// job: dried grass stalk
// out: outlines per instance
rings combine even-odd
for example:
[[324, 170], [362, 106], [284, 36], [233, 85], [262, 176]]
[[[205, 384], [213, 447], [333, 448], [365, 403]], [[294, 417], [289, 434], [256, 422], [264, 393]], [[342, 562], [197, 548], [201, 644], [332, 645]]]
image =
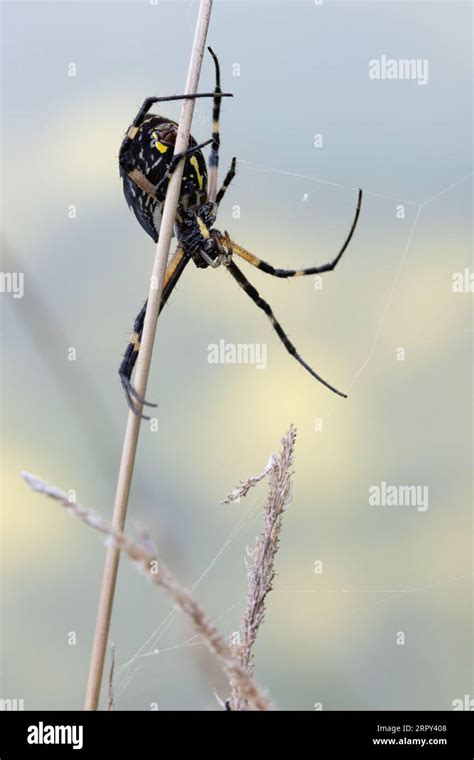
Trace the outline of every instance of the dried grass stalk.
[[113, 643], [111, 643], [111, 662], [109, 674], [108, 687], [108, 694], [107, 711], [114, 711], [114, 700], [113, 683], [115, 664], [115, 647]]
[[[275, 573], [274, 564], [279, 545], [283, 516], [291, 501], [292, 495], [292, 466], [294, 459], [294, 449], [296, 437], [296, 428], [291, 425], [287, 434], [281, 439], [282, 449], [279, 454], [271, 458], [268, 466], [269, 480], [268, 494], [263, 508], [264, 526], [257, 538], [253, 550], [247, 550], [246, 562], [248, 578], [248, 592], [246, 606], [240, 628], [240, 642], [233, 645], [233, 651], [243, 669], [251, 676], [253, 672], [253, 647], [260, 627], [265, 617], [265, 603], [267, 595], [271, 591]], [[249, 709], [249, 704], [247, 698], [240, 688], [240, 684], [235, 681], [228, 703], [229, 709], [239, 711]]]
[[230, 492], [227, 495], [224, 499], [220, 501], [220, 504], [229, 504], [238, 500], [246, 496], [249, 490], [254, 487], [266, 477], [270, 471], [274, 463], [274, 457], [271, 455], [268, 463], [264, 470], [258, 475], [239, 482], [239, 484]]
[[272, 708], [270, 700], [256, 683], [249, 670], [236, 655], [215, 626], [198, 604], [187, 589], [183, 588], [164, 563], [160, 559], [150, 540], [145, 538], [143, 546], [134, 542], [123, 532], [115, 528], [100, 516], [77, 503], [71, 502], [64, 491], [54, 486], [49, 486], [32, 474], [23, 471], [22, 475], [27, 484], [35, 491], [43, 494], [59, 502], [71, 513], [90, 526], [107, 536], [109, 544], [119, 549], [141, 568], [154, 585], [161, 586], [188, 617], [211, 651], [219, 660], [230, 682], [232, 691], [236, 690], [251, 710], [268, 710]]
[[[160, 230], [150, 282], [145, 319], [135, 374], [134, 387], [138, 397], [145, 398], [156, 328], [161, 303], [165, 272], [176, 216], [185, 162], [181, 160], [169, 181], [163, 208]], [[85, 701], [85, 710], [96, 710], [98, 706], [117, 577], [120, 552], [112, 545], [106, 556], [101, 586]], [[141, 419], [130, 410], [128, 415], [117, 482], [113, 515], [113, 525], [120, 530], [124, 528], [133, 476]], [[212, 7], [212, 0], [200, 0], [194, 38], [185, 89], [186, 94], [196, 94]], [[194, 99], [185, 99], [182, 104], [174, 150], [174, 155], [184, 152], [188, 146], [195, 103]], [[137, 412], [142, 411], [138, 404]]]

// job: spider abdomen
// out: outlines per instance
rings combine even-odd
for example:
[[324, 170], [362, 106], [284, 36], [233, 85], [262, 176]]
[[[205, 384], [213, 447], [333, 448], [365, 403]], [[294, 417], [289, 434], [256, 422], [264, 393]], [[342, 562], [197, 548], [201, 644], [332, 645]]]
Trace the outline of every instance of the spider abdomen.
[[[161, 223], [161, 211], [167, 188], [167, 175], [173, 156], [178, 126], [173, 120], [148, 113], [138, 128], [130, 127], [120, 149], [120, 173], [123, 183], [123, 190], [127, 204], [133, 211], [142, 228], [157, 242]], [[207, 199], [207, 172], [206, 163], [201, 151], [197, 150], [185, 160], [179, 205], [184, 207], [197, 208]], [[137, 180], [133, 179], [133, 175], [144, 177], [150, 187], [145, 190]], [[189, 142], [189, 148], [195, 147], [197, 143], [191, 135]]]

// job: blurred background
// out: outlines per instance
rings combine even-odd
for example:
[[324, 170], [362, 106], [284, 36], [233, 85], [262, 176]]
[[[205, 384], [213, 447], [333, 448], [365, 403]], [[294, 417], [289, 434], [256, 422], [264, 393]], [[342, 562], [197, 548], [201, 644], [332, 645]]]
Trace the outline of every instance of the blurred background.
[[[471, 7], [463, 2], [225, 2], [216, 0], [208, 40], [221, 60], [223, 87], [235, 96], [223, 102], [221, 172], [238, 156], [238, 173], [223, 203], [217, 225], [251, 251], [281, 268], [324, 264], [338, 251], [352, 220], [359, 186], [365, 193], [356, 235], [337, 269], [322, 279], [276, 280], [241, 263], [243, 269], [272, 307], [304, 358], [329, 381], [350, 394], [344, 401], [313, 380], [285, 351], [267, 320], [222, 268], [211, 272], [189, 265], [160, 320], [147, 397], [158, 402], [158, 431], [142, 426], [127, 525], [146, 525], [168, 564], [197, 597], [227, 637], [238, 629], [246, 595], [245, 551], [259, 531], [265, 483], [233, 507], [218, 504], [240, 479], [260, 473], [292, 421], [298, 427], [293, 502], [284, 523], [276, 580], [256, 649], [256, 674], [281, 709], [451, 709], [452, 701], [472, 692], [472, 515], [471, 447], [472, 335], [469, 292], [453, 292], [453, 275], [471, 267]], [[124, 204], [118, 173], [117, 153], [124, 133], [146, 95], [183, 92], [198, 2], [2, 2], [3, 131], [3, 271], [24, 273], [24, 298], [2, 293], [1, 443], [2, 447], [2, 698], [23, 698], [25, 709], [82, 708], [104, 556], [103, 540], [27, 488], [18, 474], [24, 468], [76, 494], [79, 501], [110, 517], [127, 410], [116, 372], [136, 315], [146, 296], [155, 247]], [[169, 601], [122, 559], [111, 631], [116, 648], [116, 708], [121, 709], [219, 709], [213, 693], [228, 694], [221, 671]], [[369, 60], [383, 57], [428, 60], [428, 82], [369, 79]], [[208, 363], [208, 345], [221, 342], [266, 345], [268, 366]], [[369, 505], [369, 488], [382, 484], [428, 486], [429, 507]], [[210, 136], [211, 101], [198, 102], [192, 134], [201, 142]], [[205, 57], [200, 91], [213, 88], [213, 67]], [[170, 102], [160, 110], [176, 119], [180, 106]]]

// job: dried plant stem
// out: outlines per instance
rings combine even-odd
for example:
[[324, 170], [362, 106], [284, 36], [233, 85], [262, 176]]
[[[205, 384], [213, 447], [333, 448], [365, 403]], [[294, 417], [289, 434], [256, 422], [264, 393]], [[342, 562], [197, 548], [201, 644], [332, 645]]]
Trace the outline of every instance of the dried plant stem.
[[264, 470], [258, 475], [239, 482], [239, 484], [230, 492], [227, 495], [220, 503], [227, 505], [233, 502], [237, 501], [246, 496], [250, 489], [254, 487], [268, 475], [274, 463], [273, 459], [273, 455], [271, 455], [268, 463]]
[[107, 711], [113, 711], [114, 707], [114, 696], [113, 685], [115, 665], [115, 647], [113, 643], [111, 643], [111, 663], [109, 673], [108, 690], [108, 694]]
[[[182, 161], [170, 179], [164, 206], [160, 231], [151, 278], [146, 315], [135, 377], [135, 386], [138, 396], [145, 397], [165, 271], [172, 235], [183, 171]], [[118, 568], [120, 552], [118, 546], [113, 545], [108, 550], [105, 562], [89, 671], [85, 703], [85, 710], [96, 710], [98, 706]], [[133, 473], [141, 419], [129, 411], [117, 484], [112, 523], [115, 529], [120, 531], [124, 527]], [[212, 0], [201, 0], [185, 90], [185, 94], [196, 94], [212, 6]], [[194, 107], [194, 99], [183, 100], [175, 148], [175, 153], [187, 150]]]
[[[257, 538], [253, 550], [247, 550], [248, 592], [246, 606], [240, 628], [240, 642], [233, 646], [234, 653], [241, 665], [250, 676], [253, 672], [253, 648], [259, 628], [264, 620], [266, 597], [271, 590], [275, 574], [274, 564], [278, 549], [283, 516], [291, 501], [292, 493], [291, 477], [296, 435], [296, 429], [291, 425], [288, 432], [282, 439], [282, 452], [272, 457], [264, 473], [269, 472], [269, 482], [267, 498], [263, 508], [264, 526]], [[248, 709], [248, 700], [241, 690], [239, 683], [235, 683], [228, 704], [230, 709], [239, 711]]]
[[216, 627], [195, 600], [189, 591], [183, 587], [159, 558], [156, 550], [149, 539], [144, 535], [142, 545], [132, 541], [128, 536], [98, 515], [79, 504], [70, 501], [65, 491], [53, 486], [49, 486], [32, 474], [23, 471], [22, 476], [32, 489], [59, 502], [71, 513], [93, 528], [106, 535], [117, 551], [122, 551], [144, 571], [153, 584], [161, 586], [188, 617], [196, 630], [200, 634], [210, 650], [217, 657], [230, 681], [232, 689], [240, 695], [250, 709], [259, 710], [267, 710], [272, 708], [271, 702], [256, 683], [248, 668], [241, 663]]

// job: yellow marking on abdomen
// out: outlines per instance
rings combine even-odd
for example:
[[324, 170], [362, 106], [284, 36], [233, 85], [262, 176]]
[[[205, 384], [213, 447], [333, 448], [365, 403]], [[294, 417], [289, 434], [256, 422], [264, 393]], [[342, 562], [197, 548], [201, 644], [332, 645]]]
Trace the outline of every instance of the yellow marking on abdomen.
[[159, 139], [158, 135], [156, 131], [154, 131], [153, 133], [152, 131], [152, 136], [155, 141], [155, 146], [160, 153], [164, 153], [168, 151], [168, 146], [164, 145]]
[[197, 177], [200, 191], [201, 190], [203, 189], [203, 177], [200, 171], [198, 162], [196, 156], [192, 156], [190, 160], [190, 164], [192, 165], [195, 170]]
[[138, 333], [134, 332], [132, 336], [131, 337], [130, 342], [134, 349], [134, 351], [139, 352], [140, 348], [140, 342]]
[[134, 126], [131, 126], [129, 129], [127, 137], [128, 136], [132, 141], [136, 135], [138, 131], [138, 128]]

